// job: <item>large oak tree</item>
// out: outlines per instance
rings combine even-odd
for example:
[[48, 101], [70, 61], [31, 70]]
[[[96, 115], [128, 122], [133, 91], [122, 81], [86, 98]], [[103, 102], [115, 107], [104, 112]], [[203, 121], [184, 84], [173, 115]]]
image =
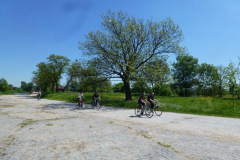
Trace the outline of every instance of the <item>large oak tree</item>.
[[138, 20], [134, 17], [120, 11], [116, 13], [109, 10], [102, 15], [102, 25], [103, 31], [94, 31], [87, 33], [85, 42], [79, 42], [79, 47], [85, 55], [89, 55], [91, 59], [92, 65], [95, 68], [100, 71], [101, 74], [110, 78], [119, 78], [123, 81], [126, 94], [126, 100], [132, 100], [130, 84], [131, 77], [133, 73], [138, 71], [139, 68], [155, 56], [157, 56], [163, 53], [174, 53], [178, 52], [180, 48], [179, 44], [183, 39], [182, 30], [169, 18], [168, 18], [160, 22], [154, 22], [151, 20], [143, 21], [145, 20]]

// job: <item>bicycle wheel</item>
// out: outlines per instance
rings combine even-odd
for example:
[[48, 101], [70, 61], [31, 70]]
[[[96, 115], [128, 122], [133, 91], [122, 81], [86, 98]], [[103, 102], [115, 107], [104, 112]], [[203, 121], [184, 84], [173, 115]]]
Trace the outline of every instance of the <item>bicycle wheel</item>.
[[156, 106], [154, 110], [156, 115], [159, 116], [163, 115], [162, 114], [162, 107], [158, 106]]
[[96, 108], [99, 110], [101, 107], [102, 106], [98, 103], [97, 102]]
[[149, 118], [151, 118], [153, 115], [154, 114], [152, 109], [148, 107], [145, 111], [146, 116]]
[[140, 116], [141, 112], [141, 110], [139, 106], [138, 105], [135, 109], [135, 114], [136, 116]]
[[76, 109], [80, 109], [81, 107], [81, 105], [78, 101]]
[[86, 108], [86, 105], [83, 101], [81, 104], [81, 108], [84, 109]]
[[95, 102], [92, 102], [91, 107], [92, 108], [94, 109], [95, 108], [94, 103]]

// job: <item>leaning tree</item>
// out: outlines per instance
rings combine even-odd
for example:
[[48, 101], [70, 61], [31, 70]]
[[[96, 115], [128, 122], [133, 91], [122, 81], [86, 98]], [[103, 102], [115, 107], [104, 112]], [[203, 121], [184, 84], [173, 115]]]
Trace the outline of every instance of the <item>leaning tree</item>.
[[85, 42], [79, 42], [79, 47], [83, 52], [83, 54], [88, 55], [91, 59], [92, 68], [93, 67], [100, 71], [101, 75], [106, 76], [109, 78], [119, 78], [123, 81], [126, 94], [126, 100], [131, 100], [132, 98], [131, 94], [130, 81], [133, 74], [137, 72], [139, 68], [154, 57], [164, 53], [177, 53], [180, 49], [179, 44], [183, 39], [182, 30], [169, 18], [168, 18], [160, 22], [154, 22], [151, 20], [144, 21], [143, 19], [138, 20], [134, 17], [120, 11], [116, 13], [110, 10], [102, 15], [102, 25], [103, 31], [94, 31], [87, 33]]

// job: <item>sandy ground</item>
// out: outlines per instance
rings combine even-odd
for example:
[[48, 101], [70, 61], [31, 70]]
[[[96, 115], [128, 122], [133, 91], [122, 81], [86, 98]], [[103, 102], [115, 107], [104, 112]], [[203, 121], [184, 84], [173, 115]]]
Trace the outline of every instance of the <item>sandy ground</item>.
[[100, 159], [182, 159], [231, 159], [240, 160], [240, 119], [200, 116], [184, 114], [169, 113], [165, 112], [159, 117], [155, 115], [150, 119], [144, 116], [140, 118], [134, 115], [134, 110], [103, 107], [99, 110], [88, 108], [84, 110], [80, 110], [76, 109], [76, 104], [50, 100], [41, 99], [40, 101], [26, 95], [9, 95], [5, 96], [0, 96], [0, 159]]

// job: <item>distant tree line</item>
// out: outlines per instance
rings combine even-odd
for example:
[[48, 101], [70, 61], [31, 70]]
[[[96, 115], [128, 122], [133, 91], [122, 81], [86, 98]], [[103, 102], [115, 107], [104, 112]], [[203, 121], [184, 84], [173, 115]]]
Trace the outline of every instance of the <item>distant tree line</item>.
[[[58, 92], [61, 87], [62, 91], [70, 90], [75, 91], [81, 90], [88, 91], [93, 91], [97, 90], [119, 92], [125, 92], [126, 101], [132, 99], [131, 92], [149, 92], [153, 91], [158, 94], [168, 96], [174, 95], [179, 96], [222, 96], [229, 93], [234, 97], [239, 98], [240, 91], [239, 82], [239, 66], [232, 63], [225, 67], [205, 63], [199, 64], [197, 59], [187, 53], [185, 48], [179, 45], [183, 38], [182, 29], [169, 18], [159, 22], [154, 22], [151, 20], [144, 21], [143, 19], [138, 20], [134, 17], [120, 11], [115, 13], [110, 10], [102, 14], [102, 25], [103, 31], [92, 31], [87, 34], [85, 41], [79, 42], [79, 48], [83, 52], [82, 61], [76, 60], [72, 62], [66, 57], [53, 54], [47, 57], [47, 61], [37, 64], [37, 70], [33, 72], [33, 77], [32, 82], [44, 91]], [[175, 64], [168, 64], [168, 53], [174, 53], [177, 55]], [[110, 80], [116, 77], [122, 81], [112, 86]], [[65, 85], [61, 86], [60, 81], [64, 74], [67, 78]]]
[[5, 93], [10, 92], [8, 91], [14, 92], [23, 93], [21, 92], [27, 91], [27, 92], [33, 88], [33, 83], [31, 82], [27, 84], [27, 83], [22, 81], [21, 83], [21, 87], [20, 88], [16, 87], [15, 88], [12, 84], [8, 84], [7, 80], [3, 78], [1, 78], [0, 81], [0, 92]]
[[[33, 83], [37, 85], [43, 92], [49, 91], [53, 92], [57, 92], [61, 89], [63, 92], [67, 90], [77, 91], [81, 90], [88, 91], [94, 91], [100, 88], [101, 89], [105, 87], [112, 86], [110, 82], [107, 78], [100, 75], [99, 75], [97, 70], [88, 66], [88, 64], [81, 62], [78, 60], [76, 60], [72, 62], [66, 57], [53, 54], [46, 59], [49, 61], [37, 64], [37, 70], [33, 72], [33, 76], [34, 75], [32, 79]], [[63, 87], [60, 83], [61, 78], [65, 75], [67, 77], [66, 82], [64, 86]]]
[[[176, 58], [176, 62], [172, 64], [171, 71], [170, 69], [170, 65], [168, 65], [166, 56], [157, 62], [155, 62], [155, 66], [158, 66], [158, 68], [150, 68], [154, 70], [148, 71], [149, 67], [139, 71], [138, 76], [132, 83], [131, 87], [132, 91], [140, 93], [145, 92], [149, 92], [153, 91], [159, 95], [165, 96], [169, 96], [173, 95], [178, 96], [215, 96], [222, 97], [227, 94], [231, 94], [233, 97], [240, 98], [240, 58], [237, 66], [231, 61], [228, 66], [225, 67], [221, 65], [217, 66], [210, 64], [205, 63], [199, 64], [198, 59], [188, 54], [179, 54]], [[123, 83], [118, 83], [113, 86], [113, 90], [119, 92], [124, 92]]]

